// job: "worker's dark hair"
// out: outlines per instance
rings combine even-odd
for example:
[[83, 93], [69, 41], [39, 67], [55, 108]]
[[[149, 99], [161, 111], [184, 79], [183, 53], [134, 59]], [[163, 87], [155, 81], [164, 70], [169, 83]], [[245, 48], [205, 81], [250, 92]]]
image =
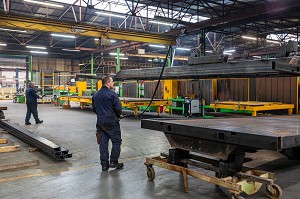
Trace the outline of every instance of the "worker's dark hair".
[[29, 88], [34, 88], [34, 82], [29, 82], [28, 85]]
[[105, 85], [110, 81], [111, 77], [112, 76], [106, 76], [102, 78], [102, 85], [104, 86]]

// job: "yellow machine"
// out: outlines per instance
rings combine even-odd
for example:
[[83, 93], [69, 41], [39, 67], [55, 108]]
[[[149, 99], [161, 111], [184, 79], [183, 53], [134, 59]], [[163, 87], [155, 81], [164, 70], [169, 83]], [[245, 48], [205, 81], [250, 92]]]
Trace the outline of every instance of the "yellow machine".
[[163, 90], [163, 97], [164, 99], [175, 98], [178, 96], [178, 80], [164, 80], [163, 85], [164, 85]]
[[78, 96], [82, 96], [84, 91], [85, 93], [87, 90], [87, 82], [85, 81], [76, 81], [76, 85]]
[[98, 80], [97, 86], [97, 90], [100, 90], [102, 86], [102, 80]]

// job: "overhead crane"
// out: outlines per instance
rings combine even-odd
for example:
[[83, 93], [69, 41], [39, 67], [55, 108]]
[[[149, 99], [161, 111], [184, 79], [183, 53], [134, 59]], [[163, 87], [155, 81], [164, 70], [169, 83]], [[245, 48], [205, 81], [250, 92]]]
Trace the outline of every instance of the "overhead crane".
[[82, 23], [82, 24], [75, 23], [69, 22], [63, 22], [49, 19], [28, 17], [15, 15], [11, 16], [10, 15], [0, 14], [0, 26], [29, 30], [60, 33], [67, 33], [76, 35], [81, 36], [96, 37], [98, 38], [123, 40], [140, 42], [147, 43], [153, 43], [169, 45], [175, 41], [173, 36], [151, 33], [146, 32], [130, 31], [104, 27], [95, 26]]

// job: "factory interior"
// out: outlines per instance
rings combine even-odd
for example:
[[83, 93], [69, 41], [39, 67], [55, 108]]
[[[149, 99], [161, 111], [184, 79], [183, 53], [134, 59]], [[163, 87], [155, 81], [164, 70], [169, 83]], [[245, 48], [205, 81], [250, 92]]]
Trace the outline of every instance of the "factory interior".
[[[0, 5], [0, 199], [155, 199], [265, 199], [300, 199], [300, 118], [299, 114], [300, 68], [300, 0], [94, 0], [1, 0]], [[111, 127], [121, 131], [120, 157], [115, 162], [113, 152], [116, 148], [114, 134], [106, 126], [112, 119], [106, 114], [110, 111], [109, 106], [113, 106], [114, 123]], [[110, 163], [104, 165], [103, 132], [109, 137]], [[32, 95], [36, 101], [32, 106]], [[118, 104], [122, 110], [118, 113]]]

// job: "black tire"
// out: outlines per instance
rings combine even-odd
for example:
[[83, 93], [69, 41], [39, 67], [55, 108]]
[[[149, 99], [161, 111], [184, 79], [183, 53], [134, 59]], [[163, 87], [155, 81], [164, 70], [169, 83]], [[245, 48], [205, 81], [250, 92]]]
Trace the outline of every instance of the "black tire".
[[269, 190], [267, 185], [267, 188], [266, 186], [267, 197], [271, 198], [272, 199], [277, 199], [281, 198], [282, 194], [282, 189], [278, 186], [280, 185], [274, 184], [272, 185], [270, 185], [272, 189], [272, 191]]
[[155, 172], [153, 168], [154, 167], [147, 167], [147, 176], [149, 181], [153, 181], [155, 178]]

